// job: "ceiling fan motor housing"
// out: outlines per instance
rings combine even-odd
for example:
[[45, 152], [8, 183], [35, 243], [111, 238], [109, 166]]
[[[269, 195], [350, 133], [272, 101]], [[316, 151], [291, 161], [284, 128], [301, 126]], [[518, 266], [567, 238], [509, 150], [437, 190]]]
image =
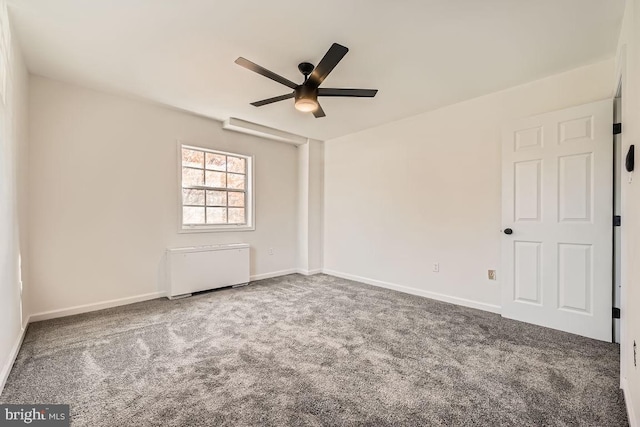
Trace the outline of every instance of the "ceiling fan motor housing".
[[318, 92], [318, 88], [311, 86], [305, 85], [301, 85], [295, 88], [295, 100], [304, 99], [308, 99], [317, 100]]
[[[304, 84], [296, 87], [294, 91], [295, 103], [295, 108], [300, 111], [305, 112], [314, 112], [314, 115], [317, 115], [321, 110], [318, 103], [317, 99], [318, 93], [318, 88]], [[322, 117], [324, 114], [322, 111]]]

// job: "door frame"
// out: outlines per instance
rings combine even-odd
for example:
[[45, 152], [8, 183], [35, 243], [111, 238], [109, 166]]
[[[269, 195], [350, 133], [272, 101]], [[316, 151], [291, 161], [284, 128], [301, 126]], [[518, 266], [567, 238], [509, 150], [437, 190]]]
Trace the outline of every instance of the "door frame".
[[[622, 253], [623, 249], [622, 240], [622, 225], [618, 226], [614, 224], [612, 232], [612, 306], [621, 309], [622, 303]], [[622, 133], [613, 136], [612, 142], [613, 156], [613, 189], [612, 193], [613, 197], [613, 213], [614, 217], [622, 214], [622, 207], [623, 163], [622, 159], [624, 156]], [[622, 81], [619, 79], [613, 99], [613, 123], [622, 123], [622, 113], [623, 109], [622, 102]], [[612, 317], [612, 342], [616, 343], [620, 343], [622, 336], [622, 319], [616, 319]], [[620, 289], [616, 289], [619, 285]], [[615, 299], [619, 296], [619, 300]]]
[[[620, 228], [620, 282], [621, 286], [620, 295], [620, 308], [621, 312], [620, 325], [620, 387], [626, 390], [626, 368], [623, 356], [629, 353], [628, 344], [626, 340], [626, 317], [627, 305], [626, 288], [627, 254], [625, 248], [626, 236], [624, 222]], [[621, 115], [621, 123], [625, 124], [628, 109], [625, 103], [627, 98], [624, 93], [627, 89], [627, 46], [623, 45], [620, 49], [617, 56], [614, 85], [614, 89], [613, 98], [617, 96], [619, 91], [621, 99], [620, 103]], [[625, 213], [625, 195], [624, 186], [625, 180], [621, 173], [620, 182], [620, 199], [621, 211]], [[624, 132], [620, 134], [620, 145], [622, 149], [622, 156], [624, 152], [625, 140]]]

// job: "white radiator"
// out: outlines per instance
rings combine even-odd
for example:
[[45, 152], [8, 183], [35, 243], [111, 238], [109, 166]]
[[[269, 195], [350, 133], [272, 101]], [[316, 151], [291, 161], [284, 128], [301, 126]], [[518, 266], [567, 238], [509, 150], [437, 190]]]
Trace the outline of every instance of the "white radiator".
[[179, 296], [187, 296], [195, 292], [223, 287], [248, 283], [250, 274], [249, 249], [249, 244], [228, 244], [226, 245], [218, 245], [167, 249], [167, 280], [168, 284], [167, 295], [170, 299]]

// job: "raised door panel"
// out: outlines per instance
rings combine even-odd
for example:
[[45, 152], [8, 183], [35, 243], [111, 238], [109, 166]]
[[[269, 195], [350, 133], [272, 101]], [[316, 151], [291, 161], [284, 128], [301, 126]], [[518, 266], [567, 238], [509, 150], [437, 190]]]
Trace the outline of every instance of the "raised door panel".
[[582, 117], [560, 122], [558, 126], [559, 136], [559, 143], [562, 144], [579, 140], [584, 139], [592, 140], [594, 133], [594, 123], [592, 115], [586, 117]]
[[542, 242], [536, 242], [514, 241], [514, 276], [513, 280], [514, 286], [514, 300], [520, 302], [539, 305], [542, 304], [542, 288], [541, 284], [542, 274], [541, 268]]
[[592, 245], [586, 244], [560, 243], [558, 247], [558, 308], [562, 310], [587, 314], [592, 314], [593, 261], [592, 258], [593, 253]]
[[558, 213], [560, 222], [587, 222], [591, 221], [593, 212], [592, 157], [591, 153], [580, 154], [560, 157], [558, 161]]
[[523, 221], [530, 222], [534, 221], [537, 222], [541, 221], [542, 203], [542, 160], [531, 160], [533, 161], [517, 162], [514, 166], [514, 219], [516, 222]]
[[535, 128], [519, 130], [514, 132], [514, 151], [517, 152], [538, 148], [542, 148], [543, 144], [543, 127], [535, 127]]

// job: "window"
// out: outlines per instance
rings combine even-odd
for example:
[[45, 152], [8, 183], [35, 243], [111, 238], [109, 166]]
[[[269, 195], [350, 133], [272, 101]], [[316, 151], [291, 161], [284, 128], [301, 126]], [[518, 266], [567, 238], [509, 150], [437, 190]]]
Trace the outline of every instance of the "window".
[[204, 231], [253, 229], [251, 184], [252, 158], [244, 155], [229, 153], [184, 145], [180, 145], [181, 161], [181, 228], [185, 231]]

